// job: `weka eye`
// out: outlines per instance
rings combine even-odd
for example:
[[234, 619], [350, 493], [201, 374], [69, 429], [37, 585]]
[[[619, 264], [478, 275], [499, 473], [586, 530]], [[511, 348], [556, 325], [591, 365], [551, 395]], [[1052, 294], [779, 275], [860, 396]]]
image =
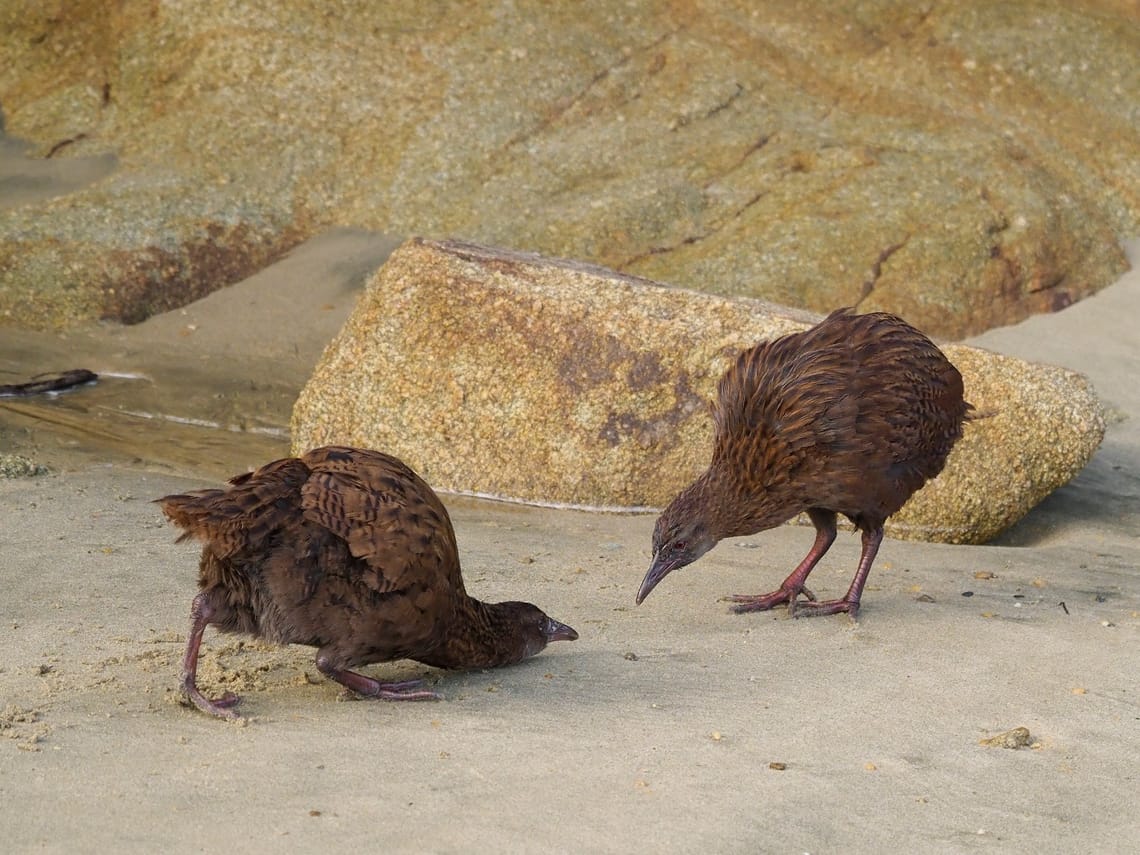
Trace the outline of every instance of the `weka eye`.
[[687, 544], [684, 540], [680, 540], [674, 542], [672, 546], [672, 551], [681, 551], [686, 550]]

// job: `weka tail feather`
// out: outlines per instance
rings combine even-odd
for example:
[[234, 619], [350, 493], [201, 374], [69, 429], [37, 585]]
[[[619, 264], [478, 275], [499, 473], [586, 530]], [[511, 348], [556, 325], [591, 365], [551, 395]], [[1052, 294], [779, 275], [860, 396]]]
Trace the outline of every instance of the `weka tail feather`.
[[240, 552], [263, 547], [273, 533], [301, 512], [300, 489], [310, 473], [307, 467], [297, 459], [290, 458], [271, 463], [248, 475], [237, 476], [229, 489], [209, 489], [165, 496], [157, 500], [167, 518], [184, 531], [178, 540], [197, 539], [207, 543], [218, 557], [225, 558]]
[[183, 530], [177, 542], [193, 538], [208, 539], [219, 532], [224, 526], [225, 521], [222, 517], [225, 511], [220, 509], [227, 504], [223, 501], [226, 491], [217, 489], [211, 489], [182, 494], [173, 494], [155, 500], [168, 520]]

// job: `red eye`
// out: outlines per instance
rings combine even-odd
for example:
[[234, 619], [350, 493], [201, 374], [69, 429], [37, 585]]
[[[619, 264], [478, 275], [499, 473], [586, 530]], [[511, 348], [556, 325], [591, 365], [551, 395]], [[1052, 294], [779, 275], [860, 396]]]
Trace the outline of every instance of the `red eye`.
[[683, 541], [675, 541], [673, 545], [673, 551], [683, 551], [687, 546], [687, 542]]

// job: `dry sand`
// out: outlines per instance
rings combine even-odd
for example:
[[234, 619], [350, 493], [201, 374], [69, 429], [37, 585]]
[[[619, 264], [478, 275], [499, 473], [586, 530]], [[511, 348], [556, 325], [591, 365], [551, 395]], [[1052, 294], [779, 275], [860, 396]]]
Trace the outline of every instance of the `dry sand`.
[[[793, 526], [722, 544], [695, 566], [671, 577], [639, 608], [632, 598], [647, 564], [652, 518], [553, 511], [449, 497], [470, 590], [484, 599], [529, 599], [582, 633], [519, 666], [491, 672], [445, 673], [407, 662], [370, 668], [383, 677], [425, 676], [446, 699], [435, 703], [344, 702], [338, 687], [318, 677], [309, 648], [274, 649], [208, 631], [202, 683], [244, 692], [245, 726], [216, 721], [180, 704], [175, 687], [195, 578], [196, 549], [179, 545], [149, 499], [206, 483], [284, 451], [288, 402], [350, 307], [356, 287], [392, 242], [345, 230], [312, 242], [263, 274], [186, 309], [130, 329], [100, 328], [62, 337], [0, 332], [0, 383], [49, 368], [84, 367], [130, 375], [48, 401], [0, 402], [0, 449], [32, 454], [58, 474], [0, 482], [0, 804], [0, 848], [7, 852], [380, 851], [411, 852], [956, 852], [1140, 851], [1140, 579], [1140, 420], [1140, 274], [1063, 312], [982, 337], [987, 347], [1088, 372], [1114, 413], [1105, 445], [1085, 472], [994, 545], [971, 547], [886, 542], [870, 579], [860, 616], [790, 621], [783, 612], [737, 617], [717, 597], [772, 588], [808, 549], [811, 531]], [[813, 578], [817, 594], [843, 592], [858, 557], [858, 538], [843, 534]], [[980, 741], [1019, 726], [1029, 729], [1028, 747], [986, 747]], [[157, 413], [245, 428], [227, 432], [145, 417]]]

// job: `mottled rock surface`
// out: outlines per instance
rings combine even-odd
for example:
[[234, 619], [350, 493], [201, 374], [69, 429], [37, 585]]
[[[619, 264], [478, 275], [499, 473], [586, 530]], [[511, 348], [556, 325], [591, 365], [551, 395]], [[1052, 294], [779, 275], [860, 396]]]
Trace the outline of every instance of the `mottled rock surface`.
[[1102, 406], [1089, 380], [1079, 373], [1052, 365], [1035, 363], [963, 345], [943, 345], [944, 352], [963, 375], [967, 398], [985, 417], [969, 423], [941, 475], [919, 491], [887, 525], [887, 533], [896, 538], [975, 543], [987, 541], [1018, 521], [1051, 492], [1069, 481], [1088, 463], [1104, 436], [1106, 425]]
[[970, 0], [947, 4], [805, 0], [549, 4], [541, 2], [379, 4], [331, 3], [79, 3], [0, 3], [0, 105], [7, 134], [29, 141], [28, 160], [15, 177], [0, 174], [0, 322], [46, 328], [99, 317], [136, 321], [243, 278], [326, 226], [345, 225], [390, 233], [455, 237], [586, 260], [699, 290], [764, 298], [821, 311], [842, 303], [896, 311], [939, 335], [956, 337], [1065, 305], [1112, 281], [1126, 266], [1117, 241], [1140, 232], [1140, 20], [1135, 3], [1106, 0]]
[[[660, 507], [707, 465], [712, 433], [707, 404], [728, 361], [744, 346], [811, 325], [813, 316], [770, 304], [671, 288], [597, 267], [467, 244], [416, 239], [400, 248], [377, 274], [338, 337], [330, 344], [295, 406], [292, 429], [295, 453], [332, 442], [378, 448], [403, 458], [436, 488], [538, 502], [588, 506]], [[963, 346], [947, 346], [946, 353], [964, 374], [968, 400], [989, 417], [971, 423], [941, 476], [922, 490], [887, 526], [892, 536], [981, 543], [1016, 521], [1047, 494], [1076, 475], [1097, 448], [1105, 430], [1100, 405], [1089, 384], [1079, 374]]]

